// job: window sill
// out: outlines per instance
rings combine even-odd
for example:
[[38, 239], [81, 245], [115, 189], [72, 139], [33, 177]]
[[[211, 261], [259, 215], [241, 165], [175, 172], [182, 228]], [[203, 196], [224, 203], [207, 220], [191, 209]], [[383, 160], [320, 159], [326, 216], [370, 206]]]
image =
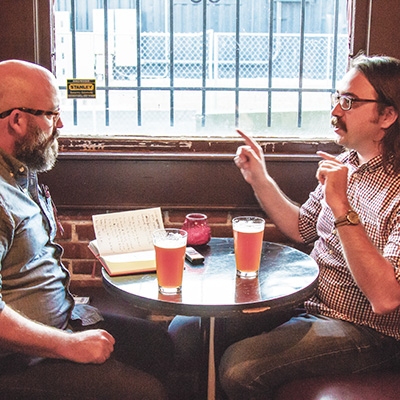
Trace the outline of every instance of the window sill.
[[[144, 137], [126, 138], [112, 137], [114, 138], [96, 138], [92, 137], [72, 138], [60, 136], [59, 140], [60, 148], [60, 154], [74, 153], [79, 154], [84, 153], [90, 155], [111, 154], [130, 155], [135, 154], [140, 155], [153, 154], [179, 156], [198, 156], [210, 154], [214, 155], [218, 154], [222, 156], [235, 154], [238, 147], [244, 143], [242, 139], [205, 138], [171, 139], [165, 139]], [[322, 150], [333, 154], [337, 154], [341, 151], [339, 146], [332, 141], [327, 140], [323, 141], [315, 140], [298, 140], [266, 139], [264, 140], [258, 140], [265, 154], [277, 156], [284, 155], [315, 155], [316, 151]]]

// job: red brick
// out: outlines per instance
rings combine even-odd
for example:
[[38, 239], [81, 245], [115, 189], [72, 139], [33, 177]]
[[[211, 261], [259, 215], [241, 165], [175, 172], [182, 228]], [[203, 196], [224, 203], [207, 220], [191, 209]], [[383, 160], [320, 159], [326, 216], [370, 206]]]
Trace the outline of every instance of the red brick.
[[90, 276], [96, 276], [100, 277], [101, 275], [101, 265], [98, 261], [94, 260], [75, 260], [72, 262], [72, 266], [73, 274], [82, 274]]
[[69, 223], [60, 219], [60, 222], [64, 231], [64, 232], [61, 236], [61, 233], [59, 229], [57, 231], [57, 237], [56, 235], [57, 240], [70, 240], [72, 236], [72, 225]]
[[217, 226], [211, 227], [212, 231], [212, 237], [231, 237], [233, 236], [232, 232], [232, 228], [231, 225], [219, 225], [221, 226]]
[[64, 242], [66, 243], [61, 243], [61, 244], [64, 249], [64, 258], [69, 259], [89, 259], [93, 258], [93, 254], [91, 252], [88, 247], [88, 243], [86, 242], [78, 242], [80, 243], [72, 242]]
[[275, 226], [271, 224], [267, 224], [265, 229], [264, 236], [264, 240], [273, 242], [277, 242], [281, 243], [286, 241], [288, 240]]
[[93, 226], [92, 222], [87, 224], [77, 224], [75, 227], [76, 233], [79, 241], [90, 241], [94, 239], [95, 239], [95, 235]]

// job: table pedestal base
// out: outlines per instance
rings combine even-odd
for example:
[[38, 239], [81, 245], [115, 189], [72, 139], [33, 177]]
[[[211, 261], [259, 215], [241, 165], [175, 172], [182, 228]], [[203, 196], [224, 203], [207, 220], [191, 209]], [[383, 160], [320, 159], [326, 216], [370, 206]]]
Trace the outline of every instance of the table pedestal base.
[[200, 372], [200, 394], [202, 399], [212, 400], [216, 400], [216, 375], [215, 352], [215, 317], [201, 317], [201, 330], [203, 350], [202, 354], [203, 360], [201, 364], [203, 367]]

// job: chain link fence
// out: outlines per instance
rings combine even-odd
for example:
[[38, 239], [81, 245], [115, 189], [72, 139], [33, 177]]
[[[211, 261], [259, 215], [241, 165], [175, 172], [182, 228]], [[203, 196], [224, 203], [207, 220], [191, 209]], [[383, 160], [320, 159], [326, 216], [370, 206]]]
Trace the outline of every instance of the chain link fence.
[[[66, 29], [57, 33], [57, 77], [61, 91], [66, 91], [65, 82], [70, 77], [96, 77], [97, 99], [73, 101], [65, 98], [62, 105], [66, 134], [79, 134], [83, 131], [99, 134], [115, 134], [128, 135], [133, 132], [147, 135], [151, 132], [168, 136], [181, 135], [231, 135], [237, 125], [250, 131], [281, 137], [301, 134], [298, 128], [302, 128], [301, 135], [324, 136], [328, 125], [330, 108], [329, 94], [345, 73], [347, 65], [348, 43], [347, 35], [315, 34], [274, 34], [271, 38], [266, 33], [240, 33], [238, 41], [235, 33], [225, 33], [209, 30], [204, 37], [202, 32], [194, 33], [174, 33], [172, 38], [166, 33], [155, 33], [143, 32], [138, 39], [135, 34], [109, 33], [106, 42], [104, 34], [92, 32], [75, 32], [75, 38], [65, 22]], [[73, 59], [76, 63], [76, 73], [73, 72]], [[69, 21], [69, 16], [65, 14], [65, 21]]]
[[[205, 52], [206, 68], [203, 70], [203, 34], [199, 33], [174, 34], [173, 43], [173, 52], [170, 52], [169, 35], [164, 33], [145, 33], [141, 35], [139, 60], [141, 68], [141, 77], [146, 78], [170, 78], [170, 67], [172, 61], [174, 77], [184, 79], [200, 79], [205, 72], [207, 79], [231, 79], [236, 77], [236, 58], [239, 54], [239, 78], [265, 78], [269, 77], [270, 59], [271, 55], [272, 78], [291, 79], [300, 77], [301, 42], [298, 34], [274, 34], [272, 38], [273, 42], [271, 47], [269, 35], [260, 33], [241, 34], [237, 52], [235, 33], [218, 33], [208, 30], [205, 42]], [[320, 34], [310, 34], [304, 36], [303, 55], [303, 78], [307, 79], [326, 80], [332, 79], [334, 52], [334, 35]], [[346, 71], [346, 64], [348, 49], [348, 39], [346, 35], [339, 35], [337, 39], [337, 56], [336, 78], [340, 79]], [[113, 79], [118, 80], [136, 79], [137, 73], [137, 65], [118, 65], [114, 56], [112, 63]], [[128, 47], [125, 51], [134, 51]], [[100, 65], [96, 70], [102, 70]], [[120, 40], [115, 36], [114, 41]], [[270, 47], [273, 48], [270, 56]]]

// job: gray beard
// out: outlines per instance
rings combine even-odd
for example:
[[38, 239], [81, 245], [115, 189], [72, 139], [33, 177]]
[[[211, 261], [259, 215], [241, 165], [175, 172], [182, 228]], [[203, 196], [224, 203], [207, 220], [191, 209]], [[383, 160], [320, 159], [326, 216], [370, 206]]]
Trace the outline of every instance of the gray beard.
[[44, 133], [36, 126], [31, 126], [28, 136], [17, 142], [15, 146], [16, 147], [15, 156], [18, 160], [22, 162], [31, 170], [37, 172], [45, 172], [51, 170], [54, 166], [56, 162], [58, 154], [58, 143], [57, 139], [59, 135], [58, 130], [54, 130], [53, 134], [50, 138], [46, 138]]

